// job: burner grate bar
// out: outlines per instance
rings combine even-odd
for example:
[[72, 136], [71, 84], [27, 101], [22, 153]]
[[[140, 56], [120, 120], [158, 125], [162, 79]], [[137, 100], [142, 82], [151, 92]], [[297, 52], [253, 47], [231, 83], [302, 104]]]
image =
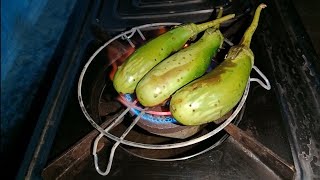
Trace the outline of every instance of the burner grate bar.
[[229, 134], [239, 143], [256, 156], [261, 161], [268, 167], [271, 169], [278, 175], [285, 179], [293, 179], [293, 178], [295, 174], [295, 170], [294, 166], [290, 164], [276, 154], [268, 148], [255, 139], [246, 134], [245, 132], [233, 124], [231, 123], [223, 129], [227, 131], [228, 135]]

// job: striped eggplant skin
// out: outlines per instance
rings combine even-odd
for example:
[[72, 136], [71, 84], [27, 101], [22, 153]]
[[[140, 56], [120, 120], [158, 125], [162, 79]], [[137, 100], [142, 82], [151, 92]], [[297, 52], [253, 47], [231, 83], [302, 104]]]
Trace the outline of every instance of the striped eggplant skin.
[[223, 42], [223, 36], [219, 30], [215, 28], [211, 28], [206, 30], [204, 34], [198, 41], [186, 48], [179, 51], [166, 59], [160, 63], [154, 68], [149, 72], [146, 75], [138, 84], [136, 90], [136, 94], [139, 101], [142, 105], [147, 107], [159, 105], [169, 98], [173, 93], [186, 84], [199, 77], [203, 75], [206, 71], [210, 64], [212, 57], [216, 54], [218, 50], [221, 46]]
[[197, 34], [209, 28], [217, 25], [234, 17], [234, 14], [230, 14], [218, 19], [204, 23], [200, 24], [196, 24], [192, 23], [179, 26], [153, 39], [137, 49], [117, 70], [114, 77], [113, 82], [114, 87], [117, 92], [122, 94], [129, 93], [134, 93], [136, 87], [139, 81], [155, 66], [170, 55], [175, 52], [181, 49], [189, 39], [195, 38]]
[[207, 74], [182, 88], [173, 95], [170, 104], [170, 110], [174, 118], [182, 124], [187, 125], [199, 125], [214, 121], [218, 119], [234, 108], [236, 104], [240, 101], [250, 76], [250, 73], [254, 63], [254, 55], [250, 48], [251, 39], [258, 25], [261, 10], [267, 6], [262, 3], [257, 8], [252, 22], [244, 34], [239, 44], [230, 49], [225, 60], [217, 67]]
[[250, 75], [251, 69], [253, 64], [254, 56], [252, 52], [249, 48], [241, 46], [236, 46], [231, 48], [225, 60], [220, 65], [210, 72], [202, 77], [192, 82], [178, 91], [172, 96], [170, 104], [170, 110], [174, 118], [182, 124], [185, 125], [201, 125], [218, 119], [231, 110], [240, 100], [244, 91]]

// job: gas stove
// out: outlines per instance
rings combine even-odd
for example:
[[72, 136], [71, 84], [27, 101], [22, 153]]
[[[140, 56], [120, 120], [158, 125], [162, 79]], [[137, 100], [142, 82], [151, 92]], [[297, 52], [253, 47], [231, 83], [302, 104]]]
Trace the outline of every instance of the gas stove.
[[[258, 84], [252, 83], [245, 105], [234, 123], [248, 136], [255, 139], [263, 147], [277, 155], [287, 168], [283, 169], [265, 163], [262, 152], [259, 156], [242, 141], [230, 136], [224, 131], [204, 141], [183, 149], [151, 150], [121, 145], [115, 153], [111, 170], [107, 178], [116, 179], [138, 178], [147, 179], [286, 179], [303, 179], [316, 178], [320, 176], [319, 154], [320, 114], [319, 110], [320, 62], [310, 44], [306, 39], [300, 22], [296, 21], [295, 10], [289, 1], [268, 1], [268, 8], [262, 13], [261, 22], [254, 36], [251, 47], [255, 55], [255, 64], [268, 78], [271, 84], [271, 90], [267, 91]], [[153, 0], [113, 0], [89, 2], [79, 1], [78, 5], [81, 17], [76, 9], [73, 15], [74, 22], [69, 24], [69, 29], [66, 33], [72, 34], [66, 45], [65, 51], [46, 104], [42, 111], [37, 127], [40, 131], [35, 132], [20, 170], [18, 177], [57, 179], [102, 179], [106, 178], [97, 173], [93, 162], [92, 149], [93, 141], [99, 133], [87, 120], [79, 107], [77, 89], [79, 76], [84, 65], [96, 50], [113, 37], [133, 27], [150, 23], [171, 22], [203, 22], [214, 18], [217, 7], [223, 7], [226, 13], [237, 13], [237, 19], [221, 27], [222, 32], [230, 41], [237, 43], [251, 19], [251, 12], [259, 3], [255, 1], [240, 1], [174, 0], [157, 1]], [[110, 121], [123, 112], [124, 108], [120, 103], [113, 101], [107, 94], [100, 98], [102, 89], [111, 89], [109, 78], [112, 67], [111, 58], [123, 59], [132, 49], [119, 41], [114, 41], [109, 47], [97, 55], [84, 80], [83, 99], [90, 114], [101, 127], [106, 127]], [[135, 127], [125, 139], [162, 144], [183, 142], [184, 140], [152, 134], [141, 125]], [[99, 166], [106, 168], [113, 140], [102, 138], [97, 148], [99, 159]], [[111, 133], [120, 136], [133, 120], [132, 115], [127, 114], [122, 123], [114, 128]], [[165, 29], [153, 29], [146, 33], [146, 38], [162, 33]], [[212, 130], [216, 126], [212, 125], [201, 130], [200, 135]], [[252, 72], [251, 77], [257, 77], [259, 74]], [[227, 48], [220, 51], [227, 51]]]

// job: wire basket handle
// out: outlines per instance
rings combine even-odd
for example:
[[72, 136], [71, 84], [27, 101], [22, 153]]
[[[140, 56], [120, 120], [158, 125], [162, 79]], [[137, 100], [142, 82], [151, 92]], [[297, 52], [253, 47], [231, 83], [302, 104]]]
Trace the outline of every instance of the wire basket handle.
[[[113, 146], [110, 153], [109, 158], [109, 159], [106, 170], [104, 172], [100, 170], [98, 162], [97, 149], [98, 144], [99, 140], [105, 135], [102, 133], [100, 133], [96, 138], [94, 142], [93, 150], [94, 162], [95, 168], [97, 172], [101, 175], [105, 176], [108, 175], [111, 169], [115, 152], [115, 151], [122, 141], [131, 130], [134, 126], [140, 119], [143, 114], [144, 114], [144, 109], [134, 120], [131, 124], [121, 136], [120, 139], [120, 141], [117, 141]], [[120, 124], [123, 119], [122, 117], [129, 111], [131, 107], [128, 107], [110, 126], [105, 129], [106, 132], [111, 130], [119, 121]]]
[[263, 83], [260, 79], [256, 78], [250, 78], [251, 83], [252, 82], [256, 82], [260, 84], [264, 89], [269, 90], [271, 89], [271, 86], [269, 81], [265, 75], [259, 70], [257, 66], [253, 66], [253, 68], [261, 77], [264, 81]]

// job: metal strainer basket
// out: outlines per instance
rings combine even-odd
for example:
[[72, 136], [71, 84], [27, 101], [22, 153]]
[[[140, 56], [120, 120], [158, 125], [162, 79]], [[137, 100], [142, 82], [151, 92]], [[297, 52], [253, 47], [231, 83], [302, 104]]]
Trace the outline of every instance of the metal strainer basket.
[[[90, 115], [83, 101], [82, 95], [82, 91], [83, 79], [90, 64], [94, 61], [96, 56], [100, 52], [105, 48], [111, 43], [116, 40], [120, 38], [123, 40], [126, 40], [133, 48], [135, 45], [131, 39], [137, 32], [143, 41], [147, 40], [146, 39], [142, 32], [149, 28], [154, 28], [166, 26], [173, 26], [181, 24], [179, 23], [156, 23], [152, 24], [148, 24], [132, 28], [132, 29], [122, 33], [116, 36], [107, 42], [103, 45], [92, 55], [84, 66], [80, 75], [78, 86], [78, 98], [81, 109], [87, 119], [92, 125], [96, 129], [101, 133], [94, 142], [93, 151], [95, 166], [98, 173], [102, 175], [107, 175], [110, 171], [115, 151], [120, 144], [138, 148], [151, 149], [171, 149], [180, 148], [192, 145], [203, 141], [215, 135], [226, 127], [230, 123], [235, 119], [243, 107], [249, 92], [250, 82], [254, 81], [259, 83], [262, 87], [268, 90], [271, 88], [268, 80], [262, 72], [254, 65], [253, 68], [262, 78], [265, 81], [263, 82], [259, 79], [250, 77], [242, 97], [240, 101], [232, 113], [225, 121], [220, 124], [213, 130], [201, 136], [185, 140], [181, 142], [169, 144], [149, 144], [131, 141], [125, 139], [126, 136], [139, 121], [141, 121], [141, 118], [148, 114], [148, 109], [140, 109], [139, 111], [129, 104], [122, 114], [114, 118], [112, 122], [105, 129], [98, 125]], [[100, 170], [98, 164], [97, 149], [97, 145], [100, 139], [105, 136], [115, 142], [111, 150], [108, 164], [107, 168], [104, 172]], [[122, 122], [124, 116], [130, 111], [135, 112], [135, 117], [130, 125], [122, 135], [118, 136], [114, 135], [108, 132], [120, 123]], [[182, 160], [190, 158], [203, 153], [218, 145], [214, 143], [211, 147], [204, 151], [202, 151], [191, 156], [175, 159], [169, 159], [172, 160]], [[226, 39], [225, 42], [231, 46], [233, 45], [230, 41]], [[172, 121], [171, 117], [168, 118]], [[151, 159], [154, 160], [160, 160], [158, 159]]]

